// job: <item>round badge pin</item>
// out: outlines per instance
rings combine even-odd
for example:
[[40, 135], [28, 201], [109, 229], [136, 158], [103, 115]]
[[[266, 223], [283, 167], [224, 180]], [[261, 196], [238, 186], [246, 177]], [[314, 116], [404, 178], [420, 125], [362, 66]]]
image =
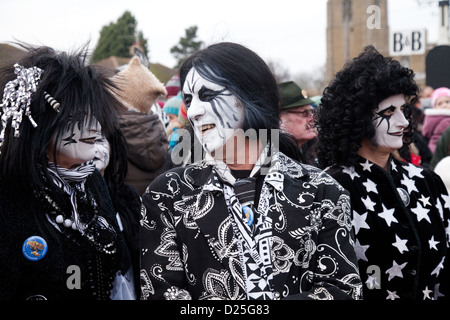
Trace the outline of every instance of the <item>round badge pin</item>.
[[254, 218], [254, 214], [252, 210], [249, 206], [243, 206], [242, 209], [244, 215], [244, 219], [250, 227], [252, 225]]
[[42, 237], [36, 236], [32, 236], [25, 240], [23, 244], [22, 249], [23, 254], [28, 260], [32, 261], [36, 261], [40, 260], [46, 255], [48, 247], [47, 243]]

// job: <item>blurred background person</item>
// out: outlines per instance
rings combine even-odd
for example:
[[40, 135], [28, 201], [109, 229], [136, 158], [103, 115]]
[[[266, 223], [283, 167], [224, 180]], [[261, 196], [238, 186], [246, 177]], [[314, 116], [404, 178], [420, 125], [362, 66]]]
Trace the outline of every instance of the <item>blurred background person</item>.
[[431, 152], [434, 153], [436, 148], [437, 142], [443, 133], [450, 125], [450, 89], [445, 87], [441, 87], [434, 90], [431, 96], [431, 100], [432, 108], [425, 109], [425, 114], [424, 121], [422, 129], [422, 133], [424, 137], [428, 140], [428, 146]]
[[279, 85], [281, 104], [280, 103], [281, 110], [279, 118], [280, 118], [280, 129], [285, 132], [291, 134], [295, 139], [302, 158], [302, 162], [312, 165], [317, 166], [317, 158], [316, 153], [317, 133], [314, 124], [314, 119], [315, 109], [314, 104], [317, 102], [309, 98], [306, 91], [301, 89], [294, 81], [280, 83]]
[[146, 188], [154, 179], [159, 174], [159, 170], [164, 164], [167, 158], [168, 138], [163, 124], [158, 114], [152, 111], [152, 106], [157, 105], [157, 99], [165, 96], [167, 92], [164, 86], [141, 61], [138, 56], [134, 56], [128, 64], [118, 73], [111, 79], [115, 85], [114, 93], [126, 108], [125, 110], [119, 110], [120, 114], [120, 125], [127, 145], [128, 171], [125, 180], [126, 183], [136, 188], [139, 195], [143, 194]]

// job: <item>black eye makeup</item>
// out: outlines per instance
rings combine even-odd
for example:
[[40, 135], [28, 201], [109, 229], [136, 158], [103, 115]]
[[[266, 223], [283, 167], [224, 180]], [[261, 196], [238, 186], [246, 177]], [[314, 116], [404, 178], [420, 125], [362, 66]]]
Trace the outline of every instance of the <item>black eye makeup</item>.
[[[377, 112], [374, 118], [374, 121], [380, 119], [381, 119], [376, 127], [377, 128], [381, 125], [383, 121], [386, 121], [388, 126], [388, 132], [390, 128], [390, 120], [391, 118], [394, 114], [397, 107], [393, 105], [390, 106], [378, 112]], [[400, 107], [399, 108], [402, 113], [404, 113], [406, 106], [406, 104], [405, 104]]]
[[[224, 92], [228, 90], [225, 88], [221, 90], [216, 90], [210, 89], [204, 86], [201, 86], [203, 87], [199, 90], [198, 95], [199, 99], [204, 102], [210, 102], [216, 98], [221, 95], [224, 95]], [[184, 94], [184, 101], [186, 105], [186, 108], [189, 108], [192, 100], [192, 94]], [[230, 94], [225, 94], [228, 95], [232, 95]]]
[[65, 137], [67, 138], [63, 138], [62, 141], [64, 142], [63, 146], [69, 145], [70, 144], [77, 143], [77, 141], [72, 138], [76, 135], [73, 133], [70, 134], [72, 135]]
[[[397, 107], [393, 105], [390, 106], [378, 112], [377, 113], [378, 116], [383, 117], [387, 117], [392, 115], [395, 111]], [[406, 104], [405, 104], [400, 107], [399, 108], [401, 112], [405, 112], [404, 111], [406, 107]]]
[[226, 88], [223, 89], [218, 91], [206, 88], [207, 87], [203, 86], [202, 87], [199, 91], [198, 95], [200, 100], [205, 102], [209, 102], [211, 101], [221, 94], [226, 91]]
[[187, 110], [190, 106], [192, 99], [192, 95], [190, 94], [184, 94], [183, 98], [186, 106], [186, 108]]

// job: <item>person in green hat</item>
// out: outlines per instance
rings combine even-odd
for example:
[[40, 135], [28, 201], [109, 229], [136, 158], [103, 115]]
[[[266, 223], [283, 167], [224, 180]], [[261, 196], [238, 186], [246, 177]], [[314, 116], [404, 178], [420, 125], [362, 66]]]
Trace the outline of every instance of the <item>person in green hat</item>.
[[308, 97], [308, 93], [292, 81], [279, 83], [279, 88], [281, 100], [280, 125], [281, 130], [290, 134], [294, 137], [297, 142], [297, 145], [301, 153], [303, 162], [309, 164], [316, 166], [317, 164], [314, 150], [317, 138], [317, 133], [314, 124], [314, 107], [315, 101]]

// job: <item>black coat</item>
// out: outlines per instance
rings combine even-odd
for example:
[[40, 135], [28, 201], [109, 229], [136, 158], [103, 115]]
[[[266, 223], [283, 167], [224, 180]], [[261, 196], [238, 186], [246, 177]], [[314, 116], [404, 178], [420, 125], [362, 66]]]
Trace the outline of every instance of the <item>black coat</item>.
[[387, 171], [361, 157], [355, 167], [333, 166], [326, 171], [351, 193], [352, 217], [357, 241], [356, 248], [362, 281], [365, 285], [363, 292], [364, 299], [413, 299], [420, 300], [434, 298], [442, 298], [448, 289], [448, 276], [450, 269], [448, 258], [450, 210], [450, 198], [442, 181], [434, 172], [406, 162], [402, 162], [392, 158], [389, 163], [389, 170]]
[[[28, 200], [18, 201], [6, 196], [0, 186], [0, 300], [24, 300], [43, 299], [47, 300], [60, 299], [68, 300], [79, 299], [109, 299], [109, 295], [116, 272], [120, 270], [124, 272], [137, 263], [137, 236], [134, 240], [129, 236], [138, 234], [136, 228], [140, 204], [138, 195], [127, 189], [122, 189], [127, 195], [128, 204], [135, 202], [134, 223], [132, 210], [126, 212], [120, 199], [115, 199], [113, 204], [107, 187], [99, 172], [95, 171], [87, 180], [85, 185], [87, 190], [93, 194], [98, 204], [99, 212], [115, 230], [118, 236], [116, 243], [117, 251], [113, 254], [106, 254], [94, 249], [91, 243], [79, 235], [79, 231], [73, 231], [70, 238], [57, 230], [46, 218], [45, 214], [49, 212], [47, 206], [41, 204], [45, 202]], [[24, 243], [31, 236], [39, 236], [47, 242], [47, 251], [41, 260], [34, 261], [27, 259], [22, 250]], [[119, 211], [124, 231], [120, 232], [116, 216]], [[78, 280], [81, 287], [77, 288]]]
[[[149, 187], [143, 196], [143, 208], [141, 224], [141, 278], [142, 298], [147, 299], [246, 299], [246, 289], [235, 226], [224, 196], [222, 183], [213, 167], [204, 161], [181, 168], [175, 168], [158, 177]], [[258, 210], [266, 210], [272, 222], [271, 234], [273, 285], [272, 291], [275, 299], [289, 298], [298, 299], [359, 299], [361, 287], [352, 240], [348, 193], [328, 175], [319, 169], [297, 163], [280, 153], [279, 161], [271, 168], [264, 181], [269, 190], [264, 198], [261, 194]]]

